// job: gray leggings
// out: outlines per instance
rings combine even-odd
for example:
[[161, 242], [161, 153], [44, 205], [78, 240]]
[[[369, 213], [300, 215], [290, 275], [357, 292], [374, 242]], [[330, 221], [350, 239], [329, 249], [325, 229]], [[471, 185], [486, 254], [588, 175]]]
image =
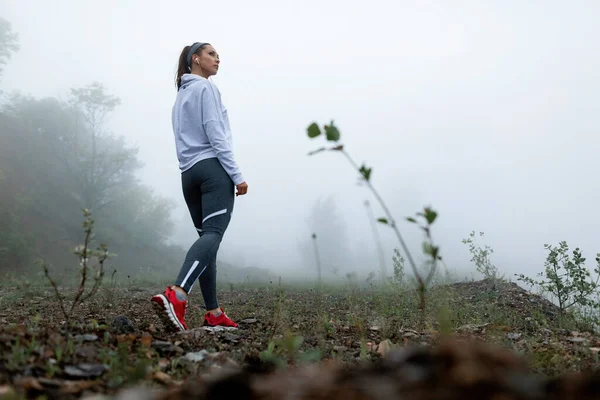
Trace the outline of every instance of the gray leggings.
[[230, 221], [234, 203], [235, 194], [233, 182], [220, 163], [217, 158], [209, 158], [196, 163], [193, 167], [182, 173], [182, 185], [184, 197], [199, 237], [189, 249], [176, 281], [176, 285], [182, 287], [188, 294], [198, 279], [207, 310], [217, 309], [219, 306], [216, 295], [216, 256], [225, 231]]

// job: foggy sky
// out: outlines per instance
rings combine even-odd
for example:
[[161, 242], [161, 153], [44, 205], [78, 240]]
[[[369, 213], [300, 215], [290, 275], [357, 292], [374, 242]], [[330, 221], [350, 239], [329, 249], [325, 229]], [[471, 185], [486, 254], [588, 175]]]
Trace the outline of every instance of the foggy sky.
[[[140, 148], [141, 180], [177, 202], [178, 242], [187, 247], [197, 237], [183, 200], [170, 118], [175, 95], [174, 74], [180, 49], [196, 41], [208, 41], [221, 53], [221, 68], [214, 80], [220, 88], [231, 119], [235, 156], [249, 185], [249, 194], [236, 200], [233, 218], [220, 249], [220, 258], [241, 264], [311, 274], [298, 252], [298, 240], [309, 240], [311, 231], [305, 222], [316, 199], [334, 194], [358, 262], [348, 268], [367, 272], [379, 266], [363, 201], [369, 198], [377, 215], [384, 215], [366, 188], [356, 186], [357, 176], [340, 154], [328, 153], [308, 158], [306, 153], [324, 142], [306, 138], [305, 129], [310, 122], [327, 123], [333, 118], [342, 132], [342, 140], [355, 159], [373, 167], [373, 181], [398, 221], [429, 204], [440, 213], [433, 232], [450, 269], [473, 271], [467, 247], [460, 242], [472, 230], [485, 232], [485, 242], [495, 249], [492, 260], [508, 276], [521, 272], [531, 275], [543, 270], [545, 243], [557, 245], [561, 239], [581, 248], [590, 266], [600, 247], [600, 189], [598, 184], [600, 107], [600, 3], [596, 1], [437, 1], [244, 1], [212, 2], [188, 1], [61, 1], [0, 0], [0, 12], [18, 34], [21, 47], [6, 67], [2, 82], [5, 91], [66, 98], [69, 88], [98, 81], [123, 101], [110, 118], [110, 129]], [[420, 253], [421, 232], [403, 221], [399, 226], [415, 256]], [[398, 245], [390, 229], [380, 226], [390, 271], [392, 248]]]

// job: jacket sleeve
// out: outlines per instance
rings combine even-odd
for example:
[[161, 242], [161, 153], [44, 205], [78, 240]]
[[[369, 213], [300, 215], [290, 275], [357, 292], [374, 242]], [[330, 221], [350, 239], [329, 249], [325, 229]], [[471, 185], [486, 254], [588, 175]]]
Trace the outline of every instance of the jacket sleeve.
[[199, 102], [201, 111], [201, 121], [210, 143], [214, 150], [219, 161], [232, 180], [235, 185], [242, 183], [244, 179], [234, 157], [231, 145], [226, 134], [225, 124], [216, 99], [216, 95], [210, 86], [205, 86], [201, 89]]

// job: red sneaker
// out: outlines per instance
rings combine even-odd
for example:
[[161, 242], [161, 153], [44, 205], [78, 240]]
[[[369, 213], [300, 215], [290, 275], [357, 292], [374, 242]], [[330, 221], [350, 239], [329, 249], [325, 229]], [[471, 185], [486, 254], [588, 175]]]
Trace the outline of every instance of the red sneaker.
[[182, 331], [187, 330], [187, 325], [185, 321], [185, 315], [188, 303], [187, 300], [183, 301], [177, 300], [176, 293], [171, 287], [167, 287], [164, 294], [159, 294], [152, 297], [151, 300], [158, 315], [161, 319], [166, 328], [170, 330], [174, 329], [178, 331]]
[[238, 328], [238, 324], [233, 321], [227, 316], [222, 308], [220, 308], [221, 312], [218, 316], [214, 316], [211, 312], [207, 312], [204, 317], [204, 326], [217, 326], [234, 327]]

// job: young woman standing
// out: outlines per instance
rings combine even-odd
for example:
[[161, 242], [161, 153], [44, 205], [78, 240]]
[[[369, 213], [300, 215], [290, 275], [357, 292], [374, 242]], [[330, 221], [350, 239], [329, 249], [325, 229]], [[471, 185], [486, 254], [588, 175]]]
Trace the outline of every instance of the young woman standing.
[[234, 158], [232, 147], [231, 133], [226, 107], [222, 104], [220, 92], [209, 77], [217, 74], [220, 62], [218, 52], [208, 43], [197, 42], [182, 49], [179, 61], [176, 83], [178, 91], [172, 111], [172, 123], [181, 174], [183, 194], [199, 237], [189, 250], [174, 285], [167, 287], [163, 293], [153, 296], [151, 300], [166, 327], [180, 331], [187, 330], [185, 315], [188, 303], [187, 297], [198, 279], [207, 311], [204, 317], [204, 325], [237, 326], [219, 306], [216, 294], [216, 256], [224, 233], [230, 221], [235, 196], [247, 194], [248, 187]]

